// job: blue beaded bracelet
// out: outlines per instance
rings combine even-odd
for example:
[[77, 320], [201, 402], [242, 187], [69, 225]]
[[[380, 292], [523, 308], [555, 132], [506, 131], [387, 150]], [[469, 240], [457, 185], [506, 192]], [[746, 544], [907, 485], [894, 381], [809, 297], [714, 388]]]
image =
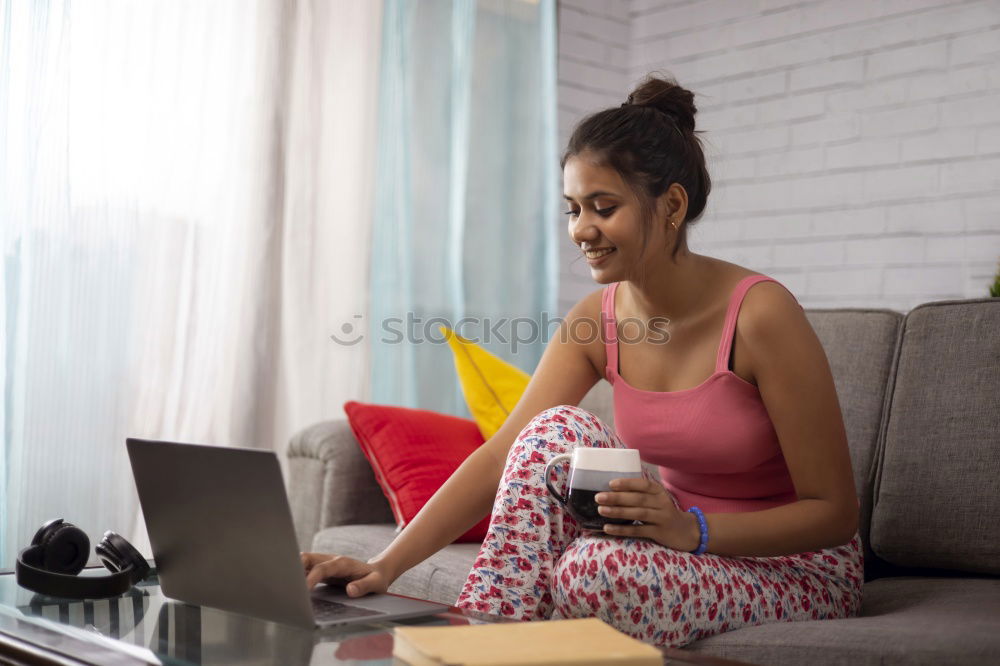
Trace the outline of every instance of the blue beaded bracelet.
[[697, 507], [692, 507], [687, 511], [695, 514], [699, 525], [700, 533], [700, 542], [698, 547], [691, 552], [696, 555], [700, 555], [707, 551], [708, 537], [708, 529], [707, 522], [702, 511]]

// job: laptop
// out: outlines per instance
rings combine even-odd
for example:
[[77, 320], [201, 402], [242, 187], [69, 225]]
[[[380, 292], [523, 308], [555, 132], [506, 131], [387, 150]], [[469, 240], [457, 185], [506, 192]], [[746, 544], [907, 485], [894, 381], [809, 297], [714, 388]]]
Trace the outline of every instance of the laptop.
[[371, 595], [351, 599], [341, 586], [320, 584], [310, 592], [307, 588], [290, 509], [276, 453], [257, 449], [197, 445], [128, 438], [126, 444], [162, 590], [165, 596], [187, 603], [213, 607], [304, 628], [418, 617], [448, 610], [446, 605], [391, 595]]

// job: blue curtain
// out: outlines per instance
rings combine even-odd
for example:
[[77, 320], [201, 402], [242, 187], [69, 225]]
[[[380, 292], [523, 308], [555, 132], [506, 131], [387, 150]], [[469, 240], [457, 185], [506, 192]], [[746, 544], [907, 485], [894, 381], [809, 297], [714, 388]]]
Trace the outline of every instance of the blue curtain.
[[439, 324], [447, 325], [530, 373], [535, 367], [554, 326], [557, 290], [556, 246], [559, 203], [556, 113], [555, 0], [420, 0], [385, 0], [378, 125], [378, 146], [370, 284], [370, 330], [373, 401], [467, 415], [449, 350], [439, 333]]

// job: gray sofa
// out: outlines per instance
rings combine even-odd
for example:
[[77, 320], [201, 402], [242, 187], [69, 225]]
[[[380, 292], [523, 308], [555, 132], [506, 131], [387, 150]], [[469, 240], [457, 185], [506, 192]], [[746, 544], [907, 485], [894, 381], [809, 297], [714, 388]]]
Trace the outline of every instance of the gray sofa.
[[[861, 618], [773, 624], [730, 631], [691, 644], [691, 650], [762, 664], [1000, 664], [1000, 298], [927, 303], [904, 315], [888, 310], [860, 309], [807, 310], [807, 316], [825, 348], [833, 373], [846, 426], [861, 505], [861, 534], [866, 550], [866, 580]], [[389, 508], [345, 420], [316, 424], [293, 437], [288, 453], [290, 495], [301, 548], [368, 559], [393, 539], [395, 528]], [[453, 604], [478, 552], [477, 544], [453, 544], [400, 577], [390, 591]], [[610, 387], [603, 380], [580, 405], [611, 421]]]

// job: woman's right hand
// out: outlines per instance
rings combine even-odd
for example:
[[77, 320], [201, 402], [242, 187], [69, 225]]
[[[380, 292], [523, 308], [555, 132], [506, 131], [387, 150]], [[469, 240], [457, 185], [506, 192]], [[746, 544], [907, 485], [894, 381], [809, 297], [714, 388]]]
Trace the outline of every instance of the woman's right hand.
[[377, 565], [364, 562], [344, 556], [338, 556], [334, 554], [314, 553], [300, 553], [306, 576], [307, 587], [311, 590], [319, 583], [328, 581], [332, 584], [346, 584], [347, 596], [358, 597], [374, 593], [385, 593], [391, 582], [388, 575]]

